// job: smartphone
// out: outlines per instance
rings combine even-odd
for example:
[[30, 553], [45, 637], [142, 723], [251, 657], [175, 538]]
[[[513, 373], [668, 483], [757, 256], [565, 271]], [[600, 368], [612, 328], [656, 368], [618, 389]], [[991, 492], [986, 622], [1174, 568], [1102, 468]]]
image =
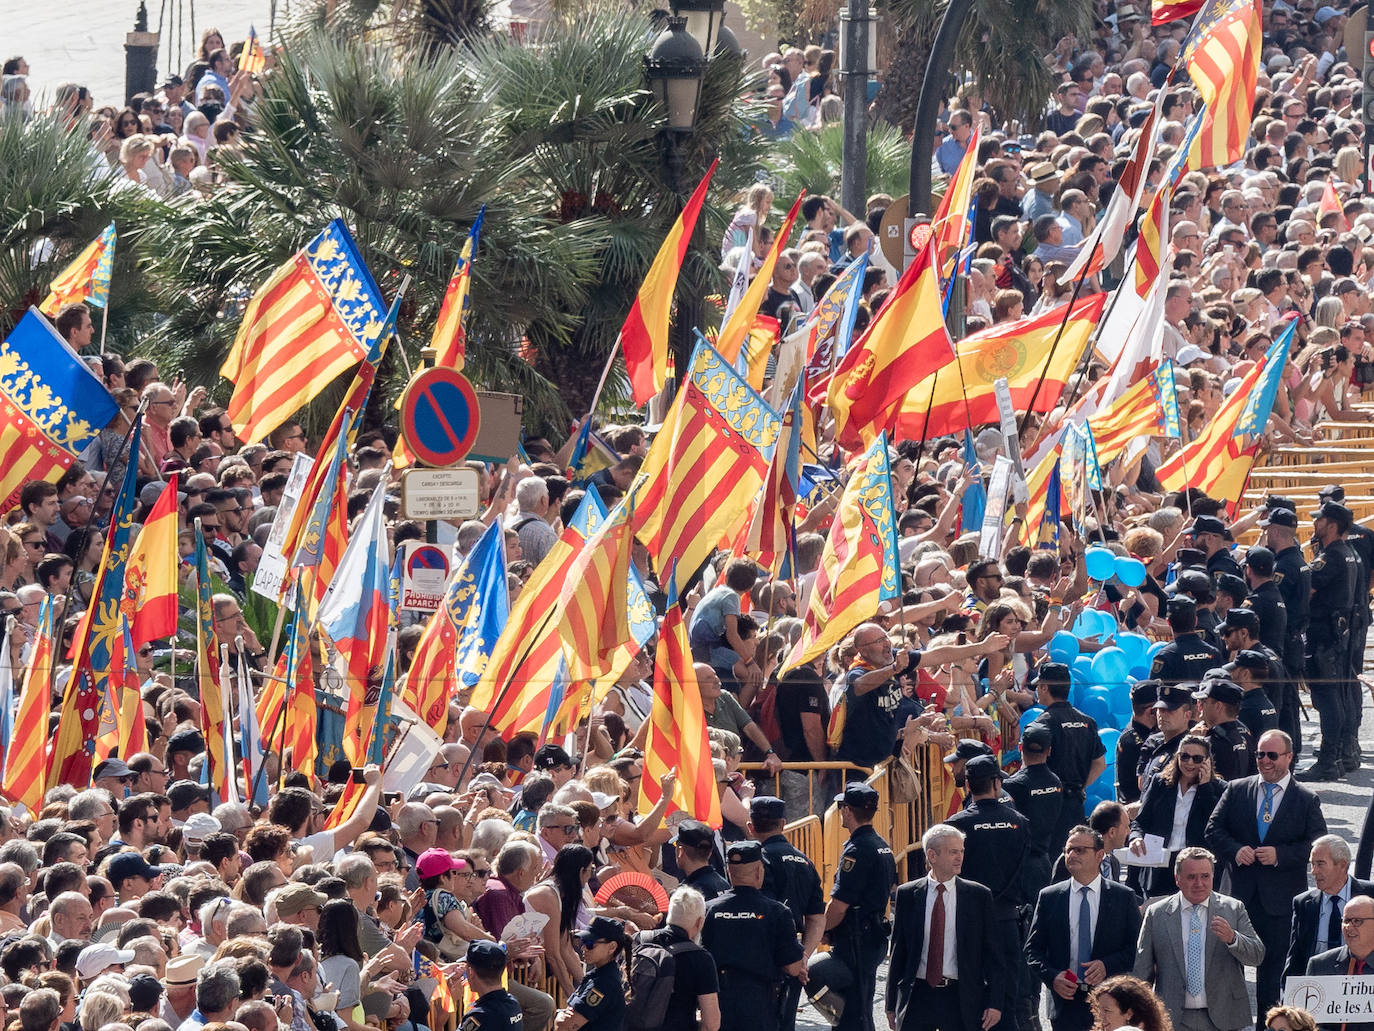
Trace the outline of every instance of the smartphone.
[[350, 769], [350, 779], [353, 784], [361, 784], [365, 783], [364, 768], [355, 768]]
[[401, 800], [402, 796], [401, 792], [384, 792], [382, 796], [383, 804], [389, 806]]

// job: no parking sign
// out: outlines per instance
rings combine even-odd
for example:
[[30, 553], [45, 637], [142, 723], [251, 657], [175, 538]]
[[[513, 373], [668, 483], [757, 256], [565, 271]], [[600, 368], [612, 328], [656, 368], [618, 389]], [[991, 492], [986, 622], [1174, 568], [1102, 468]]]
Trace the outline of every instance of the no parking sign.
[[450, 571], [450, 562], [446, 549], [430, 543], [412, 540], [406, 542], [403, 563], [400, 610], [431, 612], [437, 610], [442, 603]]

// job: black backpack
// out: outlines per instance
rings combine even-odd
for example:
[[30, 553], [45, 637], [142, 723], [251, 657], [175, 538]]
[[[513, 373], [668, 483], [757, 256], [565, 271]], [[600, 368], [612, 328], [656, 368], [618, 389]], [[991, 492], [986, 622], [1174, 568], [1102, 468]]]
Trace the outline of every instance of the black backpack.
[[676, 957], [686, 952], [701, 949], [693, 941], [683, 941], [665, 945], [659, 942], [641, 940], [636, 942], [631, 962], [625, 1022], [626, 1031], [655, 1031], [662, 1026], [675, 985]]

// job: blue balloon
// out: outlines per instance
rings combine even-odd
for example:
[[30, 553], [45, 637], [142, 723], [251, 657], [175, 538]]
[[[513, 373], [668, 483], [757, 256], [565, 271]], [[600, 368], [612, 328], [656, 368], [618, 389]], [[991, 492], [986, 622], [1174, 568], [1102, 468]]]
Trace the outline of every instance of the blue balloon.
[[1125, 684], [1129, 666], [1125, 653], [1118, 647], [1110, 647], [1095, 653], [1092, 662], [1092, 677], [1095, 684], [1103, 687]]
[[1092, 580], [1104, 581], [1113, 577], [1115, 572], [1116, 555], [1110, 549], [1097, 547], [1088, 549], [1085, 555], [1085, 562], [1088, 575]]
[[1085, 680], [1091, 676], [1092, 662], [1091, 656], [1085, 655], [1081, 655], [1071, 663], [1071, 672], [1078, 675]]
[[1129, 672], [1129, 677], [1134, 681], [1148, 679], [1149, 675], [1149, 667], [1142, 665], [1132, 666]]
[[1033, 706], [1020, 715], [1019, 721], [1020, 727], [1023, 731], [1043, 713], [1044, 709], [1040, 706]]
[[1116, 578], [1124, 585], [1131, 588], [1140, 587], [1146, 580], [1146, 568], [1144, 563], [1134, 558], [1117, 556], [1114, 565]]
[[1098, 736], [1106, 748], [1106, 757], [1109, 767], [1114, 765], [1117, 743], [1122, 731], [1115, 729], [1101, 729]]
[[1114, 616], [1111, 613], [1095, 609], [1095, 614], [1098, 626], [1098, 640], [1105, 642], [1110, 640], [1117, 634], [1119, 629]]
[[1047, 653], [1055, 661], [1070, 664], [1079, 657], [1080, 649], [1077, 637], [1068, 631], [1060, 630], [1053, 635], [1047, 647]]
[[1126, 655], [1129, 665], [1133, 667], [1141, 664], [1150, 645], [1149, 639], [1138, 633], [1127, 632], [1118, 634], [1116, 638], [1116, 646], [1122, 650]]
[[1109, 701], [1111, 712], [1116, 719], [1115, 726], [1124, 726], [1124, 721], [1129, 720], [1132, 714], [1132, 709], [1129, 684], [1112, 688]]
[[1072, 627], [1073, 634], [1080, 639], [1097, 636], [1100, 631], [1097, 610], [1085, 609], [1076, 619]]
[[1150, 659], [1154, 658], [1156, 654], [1164, 648], [1168, 642], [1160, 641], [1150, 645], [1146, 652], [1146, 657]]
[[1081, 703], [1078, 707], [1086, 715], [1091, 717], [1101, 725], [1110, 725], [1111, 721], [1109, 704], [1104, 692], [1097, 688], [1089, 688], [1084, 694]]

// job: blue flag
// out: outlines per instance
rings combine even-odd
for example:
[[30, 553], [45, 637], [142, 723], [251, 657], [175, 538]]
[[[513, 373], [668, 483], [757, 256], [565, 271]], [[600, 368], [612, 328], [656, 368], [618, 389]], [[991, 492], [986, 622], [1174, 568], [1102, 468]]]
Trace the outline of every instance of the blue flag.
[[1263, 368], [1246, 401], [1245, 406], [1236, 424], [1233, 436], [1262, 435], [1265, 431], [1286, 366], [1286, 357], [1298, 322], [1296, 318], [1288, 321], [1266, 353]]
[[[456, 669], [460, 684], [468, 688], [475, 686], [481, 677], [497, 639], [508, 621], [509, 611], [503, 525], [498, 518], [484, 533], [455, 575], [455, 583], [446, 594], [445, 600], [458, 631], [456, 643]], [[454, 608], [461, 608], [461, 613], [455, 613]]]
[[974, 483], [967, 488], [962, 499], [961, 531], [965, 533], [980, 531], [983, 524], [986, 507], [986, 490], [981, 477], [981, 469], [970, 430], [966, 428], [964, 432], [964, 460], [967, 468], [978, 476]]

